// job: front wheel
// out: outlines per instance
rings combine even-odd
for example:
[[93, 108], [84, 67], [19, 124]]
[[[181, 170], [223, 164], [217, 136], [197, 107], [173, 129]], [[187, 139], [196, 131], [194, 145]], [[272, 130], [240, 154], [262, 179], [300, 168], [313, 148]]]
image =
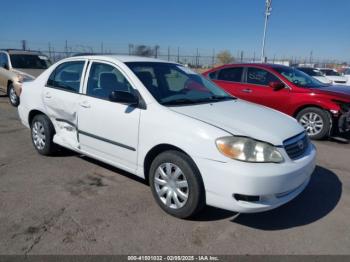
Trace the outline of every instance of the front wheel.
[[152, 163], [150, 170], [150, 184], [153, 196], [160, 207], [168, 213], [179, 218], [187, 218], [195, 215], [205, 205], [204, 188], [203, 183], [198, 170], [193, 161], [184, 153], [176, 151], [167, 151], [157, 156]]
[[298, 121], [305, 129], [308, 135], [311, 139], [319, 140], [324, 138], [328, 136], [330, 132], [331, 126], [331, 120], [329, 114], [329, 113], [322, 109], [314, 107], [310, 107], [304, 109], [298, 113], [297, 117], [296, 117]]
[[15, 91], [14, 87], [11, 83], [8, 88], [8, 94], [9, 100], [12, 106], [17, 107], [19, 105], [20, 99], [17, 95]]

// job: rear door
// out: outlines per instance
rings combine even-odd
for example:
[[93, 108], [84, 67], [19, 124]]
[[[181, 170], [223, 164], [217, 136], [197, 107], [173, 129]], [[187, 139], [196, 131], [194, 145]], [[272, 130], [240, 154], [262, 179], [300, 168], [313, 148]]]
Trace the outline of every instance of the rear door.
[[51, 74], [46, 85], [43, 90], [43, 94], [42, 94], [47, 113], [55, 127], [56, 133], [54, 141], [59, 144], [74, 149], [78, 149], [79, 146], [77, 128], [79, 98], [80, 100], [84, 74], [87, 62], [86, 60], [78, 60], [76, 61], [65, 62], [57, 66], [55, 70]]
[[[242, 85], [241, 85], [243, 77], [243, 67], [228, 67], [222, 69], [218, 71], [212, 79], [217, 85], [221, 87], [225, 90], [232, 95], [237, 97], [239, 98], [246, 99], [245, 95], [247, 95], [241, 90]], [[208, 76], [211, 78], [212, 73]]]
[[79, 138], [81, 150], [103, 161], [105, 161], [133, 173], [137, 167], [137, 153], [140, 113], [140, 109], [135, 107], [116, 102], [112, 102], [108, 99], [112, 91], [134, 92], [131, 82], [126, 75], [117, 65], [102, 61], [91, 61], [88, 71], [88, 76], [85, 82], [85, 94], [79, 103], [78, 118]]
[[275, 90], [269, 86], [269, 82], [282, 82], [277, 76], [270, 72], [264, 69], [255, 67], [246, 67], [245, 81], [242, 85], [242, 90], [246, 90], [247, 100], [276, 109], [283, 112], [287, 112], [287, 110], [290, 98], [290, 88], [286, 87], [280, 90]]

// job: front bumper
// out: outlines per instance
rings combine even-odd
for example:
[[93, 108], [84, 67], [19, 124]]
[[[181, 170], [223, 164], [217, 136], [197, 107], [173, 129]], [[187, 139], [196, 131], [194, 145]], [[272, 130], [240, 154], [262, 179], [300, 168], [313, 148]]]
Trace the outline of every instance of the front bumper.
[[[316, 165], [316, 148], [311, 144], [303, 157], [297, 160], [290, 160], [284, 150], [280, 150], [286, 160], [283, 164], [263, 163], [248, 163], [233, 160], [225, 163], [207, 159], [194, 159], [202, 175], [206, 194], [206, 203], [211, 206], [242, 213], [250, 213], [266, 211], [282, 205], [290, 201], [302, 192], [309, 182]], [[233, 196], [236, 194], [251, 196], [258, 196], [259, 200], [254, 202], [238, 200]]]

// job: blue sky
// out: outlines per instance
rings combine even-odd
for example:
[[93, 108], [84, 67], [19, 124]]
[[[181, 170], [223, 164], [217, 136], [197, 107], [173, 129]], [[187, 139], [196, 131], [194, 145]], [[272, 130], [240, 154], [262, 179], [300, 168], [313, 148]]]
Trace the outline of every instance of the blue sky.
[[[264, 17], [265, 0], [179, 0], [175, 1], [165, 0], [129, 1], [109, 0], [88, 0], [84, 1], [72, 0], [45, 1], [39, 0], [19, 1], [3, 1], [1, 5], [0, 42], [0, 47], [19, 47], [19, 40], [26, 39], [30, 48], [47, 49], [49, 40], [56, 50], [63, 49], [66, 39], [69, 46], [76, 47], [80, 45], [90, 46], [99, 51], [102, 40], [106, 49], [110, 49], [115, 52], [127, 49], [128, 43], [153, 45], [158, 44], [164, 50], [170, 45], [173, 51], [179, 46], [184, 52], [191, 53], [198, 47], [202, 54], [211, 54], [214, 47], [216, 51], [228, 48], [235, 56], [242, 49], [247, 56], [252, 56], [255, 51], [256, 56], [260, 56]], [[314, 58], [324, 58], [350, 61], [350, 0], [273, 0], [273, 8], [269, 23], [269, 28], [267, 38], [267, 56], [272, 57], [308, 57], [312, 50]]]

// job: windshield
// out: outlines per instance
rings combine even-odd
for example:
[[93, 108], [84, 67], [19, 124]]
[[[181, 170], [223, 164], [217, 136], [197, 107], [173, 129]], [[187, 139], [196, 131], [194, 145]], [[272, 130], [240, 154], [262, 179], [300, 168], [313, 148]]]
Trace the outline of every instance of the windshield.
[[324, 87], [325, 85], [316, 79], [312, 77], [311, 77], [303, 72], [294, 68], [286, 67], [274, 67], [273, 69], [289, 80], [290, 82], [299, 87], [308, 88], [313, 88]]
[[296, 68], [299, 70], [309, 75], [310, 76], [323, 76], [323, 75], [319, 70], [312, 68]]
[[165, 105], [185, 105], [201, 103], [216, 102], [235, 99], [213, 83], [205, 78], [186, 67], [176, 64], [157, 62], [130, 62], [125, 64], [130, 68], [159, 103]]
[[11, 63], [13, 68], [30, 69], [46, 69], [52, 64], [46, 56], [39, 55], [19, 54], [10, 54]]
[[322, 69], [319, 71], [321, 71], [327, 76], [339, 76], [341, 75], [337, 72], [331, 69]]

